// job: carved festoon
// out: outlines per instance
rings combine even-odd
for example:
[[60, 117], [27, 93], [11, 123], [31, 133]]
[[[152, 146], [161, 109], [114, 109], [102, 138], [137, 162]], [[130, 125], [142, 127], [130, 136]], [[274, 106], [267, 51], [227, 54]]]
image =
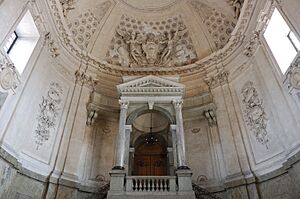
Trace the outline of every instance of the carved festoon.
[[268, 148], [268, 145], [267, 145], [269, 141], [267, 129], [267, 120], [268, 122], [267, 116], [265, 112], [263, 104], [263, 100], [260, 97], [255, 87], [253, 82], [249, 81], [243, 87], [241, 91], [242, 102], [243, 106], [243, 111], [246, 124], [251, 132], [253, 133], [255, 137], [258, 142], [264, 145]]
[[58, 121], [57, 120], [59, 114], [60, 106], [62, 100], [63, 90], [61, 86], [57, 83], [56, 82], [52, 82], [46, 96], [42, 96], [42, 101], [39, 105], [39, 113], [37, 117], [37, 122], [38, 122], [35, 132], [34, 130], [35, 136], [35, 142], [37, 146], [37, 150], [47, 141], [48, 141], [51, 135], [51, 132], [54, 131]]

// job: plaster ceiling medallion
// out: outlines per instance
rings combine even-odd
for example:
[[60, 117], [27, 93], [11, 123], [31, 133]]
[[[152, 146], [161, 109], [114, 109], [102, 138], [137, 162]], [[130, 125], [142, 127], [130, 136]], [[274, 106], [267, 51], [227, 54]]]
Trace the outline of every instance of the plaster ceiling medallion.
[[119, 1], [121, 2], [132, 8], [139, 10], [148, 11], [158, 11], [162, 10], [167, 9], [179, 2], [181, 1], [177, 0], [150, 0], [152, 1], [146, 0], [123, 0]]

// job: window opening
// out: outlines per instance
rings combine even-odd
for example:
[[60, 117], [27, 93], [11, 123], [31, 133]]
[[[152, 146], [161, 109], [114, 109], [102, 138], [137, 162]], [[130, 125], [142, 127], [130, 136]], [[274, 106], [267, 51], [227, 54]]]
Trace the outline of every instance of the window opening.
[[276, 7], [271, 17], [266, 29], [264, 33], [264, 36], [269, 47], [280, 69], [283, 74], [285, 73], [296, 56], [300, 48], [300, 42], [295, 34], [291, 29], [280, 13]]

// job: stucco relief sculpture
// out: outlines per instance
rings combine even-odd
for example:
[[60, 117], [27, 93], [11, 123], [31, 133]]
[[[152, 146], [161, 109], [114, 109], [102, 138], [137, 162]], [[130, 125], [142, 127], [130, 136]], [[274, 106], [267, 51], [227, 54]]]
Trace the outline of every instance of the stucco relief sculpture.
[[264, 110], [263, 104], [263, 100], [260, 98], [258, 93], [255, 87], [253, 82], [249, 81], [243, 87], [241, 91], [242, 100], [244, 116], [246, 124], [251, 132], [253, 133], [257, 141], [268, 148], [268, 145], [267, 145], [269, 141], [267, 129], [267, 120], [268, 122], [267, 116]]
[[234, 14], [235, 19], [238, 19], [240, 15], [241, 11], [244, 1], [245, 0], [229, 0], [230, 5], [233, 7], [235, 15]]
[[[112, 45], [107, 54], [107, 58], [108, 62], [127, 67], [159, 66], [170, 66], [187, 64], [196, 60], [196, 54], [193, 48], [186, 28], [182, 22], [173, 22], [170, 18], [169, 23], [173, 24], [168, 26], [167, 21], [159, 22], [143, 22], [135, 20], [136, 19], [131, 20], [128, 18], [128, 23], [121, 21], [120, 26], [117, 28], [115, 38], [113, 38]], [[133, 29], [125, 28], [133, 26]], [[177, 16], [177, 21], [180, 19]], [[122, 27], [123, 23], [125, 27]]]
[[62, 7], [63, 11], [64, 18], [65, 17], [67, 17], [68, 12], [71, 10], [75, 9], [74, 4], [75, 3], [74, 0], [59, 0], [60, 3]]
[[11, 62], [1, 53], [0, 56], [0, 85], [2, 90], [7, 91], [11, 90], [14, 94], [15, 92], [15, 90], [21, 82], [19, 76], [19, 74], [13, 63]]
[[286, 78], [288, 81], [288, 88], [290, 93], [291, 93], [293, 89], [300, 90], [300, 57], [298, 57], [294, 63], [292, 63], [286, 74]]
[[54, 130], [57, 124], [57, 119], [59, 114], [60, 106], [62, 100], [63, 90], [61, 86], [57, 83], [56, 82], [52, 82], [46, 96], [42, 97], [42, 101], [39, 105], [40, 110], [38, 115], [37, 118], [38, 123], [35, 132], [35, 142], [37, 146], [36, 149], [38, 150], [40, 146], [42, 146], [45, 142], [49, 140], [51, 132], [52, 131]]

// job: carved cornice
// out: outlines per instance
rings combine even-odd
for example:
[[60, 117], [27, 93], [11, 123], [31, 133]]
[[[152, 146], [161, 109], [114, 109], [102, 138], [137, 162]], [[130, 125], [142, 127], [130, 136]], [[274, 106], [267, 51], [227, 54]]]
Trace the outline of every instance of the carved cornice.
[[178, 95], [180, 96], [184, 94], [185, 86], [181, 84], [165, 79], [159, 77], [151, 76], [151, 75], [145, 77], [122, 84], [118, 86], [117, 86], [119, 94], [122, 94], [122, 96], [127, 95], [136, 95], [155, 94], [155, 96], [169, 96]]
[[[155, 67], [143, 68], [127, 68], [119, 66], [108, 64], [109, 63], [99, 61], [92, 57], [88, 55], [86, 55], [85, 59], [88, 60], [89, 65], [93, 66], [100, 71], [105, 73], [119, 75], [148, 75], [152, 74], [157, 75], [161, 75], [172, 74], [170, 75], [192, 73], [203, 69], [215, 64], [215, 61], [221, 59], [223, 60], [232, 54], [243, 41], [245, 32], [255, 5], [258, 0], [249, 0], [245, 2], [240, 15], [239, 20], [230, 40], [224, 48], [218, 51], [203, 59], [198, 61], [193, 64], [183, 66], [165, 67], [159, 70]], [[63, 45], [67, 48], [69, 52], [77, 57], [80, 57], [81, 51], [77, 45], [71, 40], [66, 28], [63, 15], [62, 10], [56, 0], [48, 0], [48, 2], [52, 15], [54, 21], [56, 25], [59, 32], [59, 36]]]

